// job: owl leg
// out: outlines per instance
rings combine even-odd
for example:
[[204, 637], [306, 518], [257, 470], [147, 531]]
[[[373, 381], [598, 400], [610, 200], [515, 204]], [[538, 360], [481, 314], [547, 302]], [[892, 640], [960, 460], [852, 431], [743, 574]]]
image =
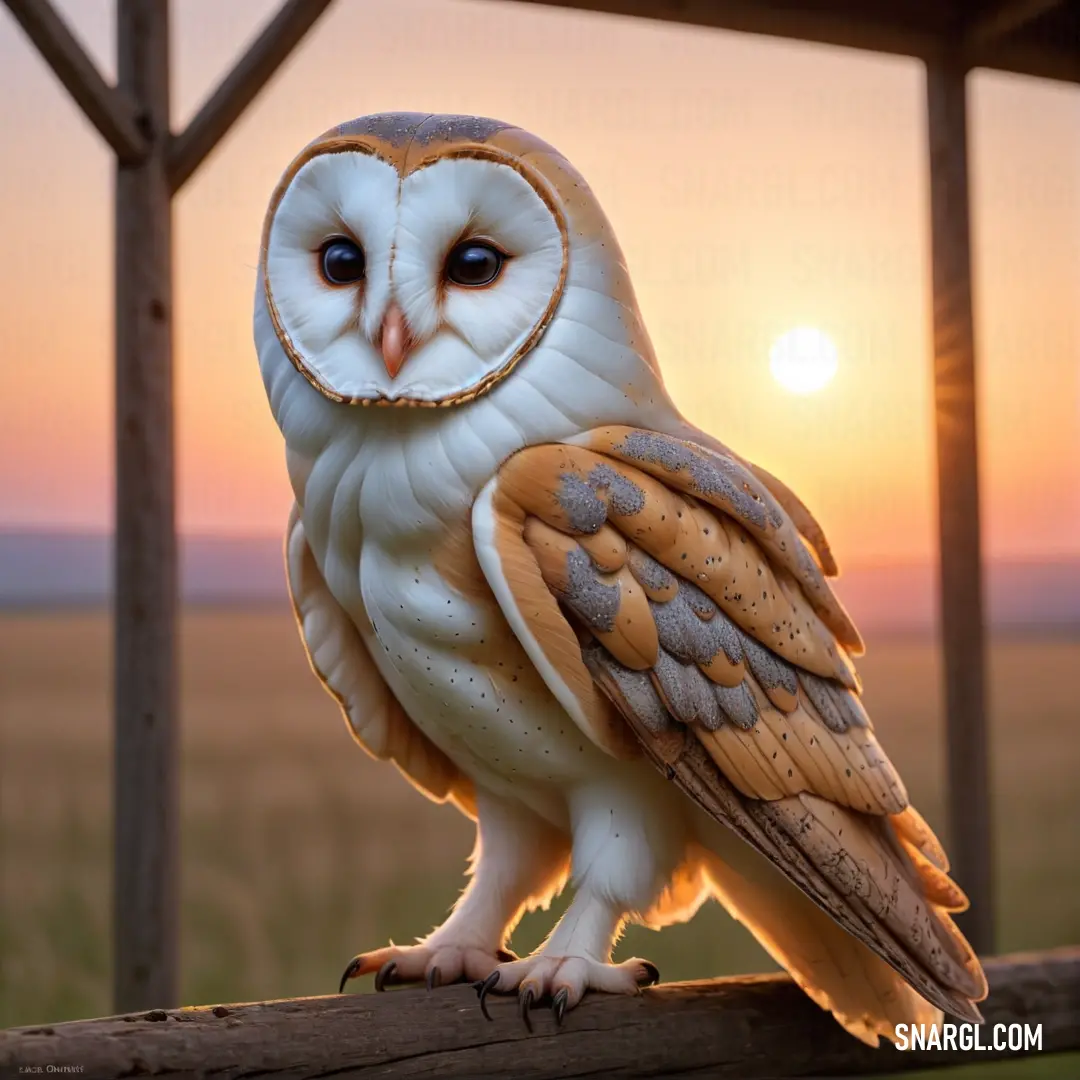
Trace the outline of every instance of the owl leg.
[[544, 943], [529, 957], [500, 964], [477, 989], [483, 1009], [488, 992], [518, 993], [520, 1016], [531, 1030], [529, 1011], [540, 1000], [549, 999], [557, 1023], [561, 1023], [565, 1012], [577, 1005], [587, 990], [630, 995], [659, 980], [659, 972], [651, 962], [635, 957], [618, 964], [611, 963], [611, 953], [624, 922], [654, 908], [685, 856], [688, 839], [684, 819], [666, 788], [658, 789], [647, 775], [631, 773], [643, 782], [598, 785], [572, 796], [574, 901]]
[[346, 968], [338, 992], [342, 992], [347, 980], [375, 972], [376, 991], [392, 984], [426, 981], [429, 988], [466, 979], [484, 980], [499, 963], [517, 959], [506, 947], [507, 939], [526, 909], [546, 905], [565, 882], [569, 861], [569, 838], [524, 807], [477, 792], [478, 828], [470, 881], [444, 924], [413, 946], [392, 946], [357, 955]]

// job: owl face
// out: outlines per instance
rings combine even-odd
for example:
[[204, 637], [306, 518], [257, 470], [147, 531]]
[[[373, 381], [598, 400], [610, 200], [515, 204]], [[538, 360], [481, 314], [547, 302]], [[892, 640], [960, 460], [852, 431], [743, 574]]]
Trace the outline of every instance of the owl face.
[[470, 401], [502, 379], [533, 346], [548, 326], [565, 289], [569, 254], [567, 223], [560, 198], [538, 169], [491, 139], [506, 125], [470, 118], [404, 116], [371, 117], [335, 130], [309, 146], [287, 171], [273, 197], [264, 230], [262, 265], [263, 296], [278, 339], [295, 367], [326, 396], [338, 402], [392, 405], [450, 405]]

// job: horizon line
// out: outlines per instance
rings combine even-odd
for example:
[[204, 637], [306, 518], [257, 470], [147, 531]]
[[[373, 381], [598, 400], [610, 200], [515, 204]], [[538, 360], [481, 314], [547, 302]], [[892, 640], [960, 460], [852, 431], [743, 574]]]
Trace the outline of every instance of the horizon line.
[[[0, 523], [0, 538], [21, 536], [28, 537], [111, 539], [115, 530], [96, 526]], [[177, 530], [177, 537], [180, 542], [201, 541], [216, 541], [282, 544], [285, 530], [284, 524], [279, 532], [259, 531], [243, 531]], [[842, 556], [838, 557], [840, 577], [848, 570], [869, 570], [935, 566], [937, 561], [935, 553], [920, 557], [883, 558], [863, 561], [857, 559], [847, 560]], [[984, 554], [984, 564], [1033, 563], [1080, 563], [1080, 550], [1061, 550], [1049, 553], [1012, 553], [996, 555]]]

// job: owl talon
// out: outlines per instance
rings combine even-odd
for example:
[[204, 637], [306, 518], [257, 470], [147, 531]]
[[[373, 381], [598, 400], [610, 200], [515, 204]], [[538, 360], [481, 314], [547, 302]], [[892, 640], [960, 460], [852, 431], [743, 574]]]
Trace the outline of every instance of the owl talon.
[[500, 974], [496, 968], [485, 980], [475, 982], [474, 987], [478, 994], [480, 1008], [483, 1015], [487, 1020], [492, 1021], [493, 1019], [487, 1009], [486, 998], [487, 994], [495, 987], [499, 980]]
[[362, 965], [362, 958], [358, 956], [353, 958], [347, 966], [340, 980], [339, 989], [338, 993], [343, 994], [347, 982], [358, 974]]
[[528, 1031], [532, 1033], [533, 1029], [529, 1011], [532, 1007], [534, 999], [534, 992], [532, 988], [528, 987], [523, 990], [519, 995], [519, 1015]]
[[557, 1028], [561, 1027], [567, 1007], [569, 994], [568, 988], [564, 987], [557, 992], [552, 1002], [552, 1010]]
[[432, 991], [440, 985], [440, 971], [438, 967], [434, 965], [427, 973], [426, 980], [426, 984], [428, 991]]
[[643, 986], [651, 986], [660, 983], [660, 973], [656, 965], [648, 961], [642, 961], [642, 966], [645, 970], [646, 977], [646, 981], [639, 984]]
[[376, 992], [384, 992], [388, 981], [392, 978], [397, 968], [397, 963], [393, 960], [387, 960], [379, 969], [375, 976], [374, 983], [374, 988]]

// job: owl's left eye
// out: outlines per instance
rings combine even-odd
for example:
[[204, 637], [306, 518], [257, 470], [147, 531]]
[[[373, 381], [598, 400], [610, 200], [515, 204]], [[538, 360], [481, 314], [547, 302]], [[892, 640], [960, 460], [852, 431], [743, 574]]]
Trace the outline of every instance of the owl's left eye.
[[501, 271], [506, 256], [492, 244], [474, 240], [460, 242], [449, 254], [446, 264], [446, 277], [455, 284], [474, 287], [487, 285], [494, 281]]
[[363, 250], [353, 241], [342, 237], [338, 237], [327, 241], [320, 250], [320, 270], [324, 279], [331, 285], [342, 285], [355, 283], [364, 277], [365, 269], [365, 260]]

